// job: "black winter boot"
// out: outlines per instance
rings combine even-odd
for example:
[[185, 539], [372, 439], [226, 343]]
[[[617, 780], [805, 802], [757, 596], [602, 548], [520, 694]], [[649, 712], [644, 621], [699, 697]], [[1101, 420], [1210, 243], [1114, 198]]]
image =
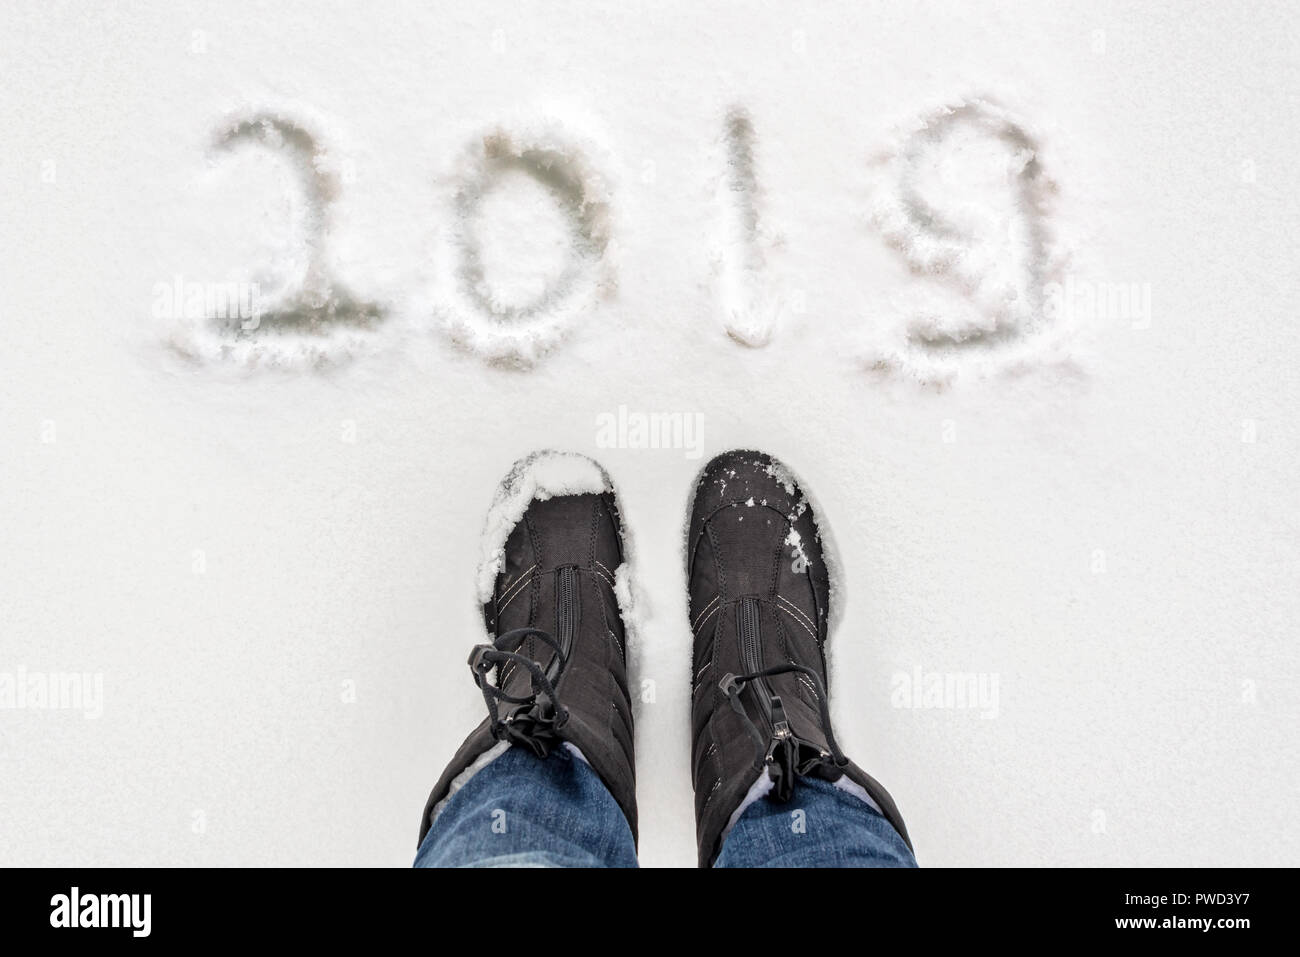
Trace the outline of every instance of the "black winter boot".
[[[489, 643], [475, 646], [468, 661], [475, 681], [482, 690], [489, 715], [462, 745], [435, 786], [424, 810], [419, 839], [422, 843], [441, 804], [454, 790], [455, 780], [501, 741], [530, 750], [542, 758], [566, 742], [578, 748], [609, 789], [627, 817], [635, 840], [637, 832], [633, 745], [633, 720], [626, 671], [626, 634], [616, 594], [616, 576], [623, 561], [623, 539], [617, 505], [607, 476], [593, 461], [577, 455], [541, 453], [519, 462], [503, 485], [487, 521], [488, 554], [479, 580]], [[504, 535], [504, 546], [489, 540]]]
[[841, 753], [832, 731], [827, 697], [824, 646], [827, 635], [830, 582], [814, 512], [788, 469], [765, 454], [737, 450], [718, 456], [706, 466], [695, 491], [687, 543], [690, 609], [694, 638], [694, 672], [692, 701], [693, 771], [700, 866], [712, 866], [737, 808], [763, 774], [771, 779], [770, 799], [789, 801], [798, 776], [815, 776], [832, 781], [845, 777], [864, 788], [906, 842], [906, 828], [888, 791]]

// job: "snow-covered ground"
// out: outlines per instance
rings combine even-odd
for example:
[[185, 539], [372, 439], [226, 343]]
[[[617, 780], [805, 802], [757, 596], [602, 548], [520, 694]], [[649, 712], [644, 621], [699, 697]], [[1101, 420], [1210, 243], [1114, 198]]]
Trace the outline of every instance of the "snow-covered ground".
[[[511, 463], [536, 448], [573, 449], [601, 462], [618, 489], [632, 541], [642, 862], [693, 865], [688, 729], [689, 649], [682, 539], [690, 484], [710, 454], [742, 445], [778, 454], [807, 482], [834, 537], [843, 575], [830, 675], [837, 734], [848, 753], [893, 790], [924, 865], [1296, 863], [1300, 383], [1295, 6], [1209, 3], [416, 3], [295, 5], [225, 0], [208, 4], [4, 4], [0, 24], [0, 862], [18, 864], [409, 864], [427, 790], [483, 708], [464, 661], [481, 632], [474, 582], [486, 510]], [[637, 448], [654, 413], [676, 415], [667, 448]], [[227, 291], [244, 312], [205, 319]]]

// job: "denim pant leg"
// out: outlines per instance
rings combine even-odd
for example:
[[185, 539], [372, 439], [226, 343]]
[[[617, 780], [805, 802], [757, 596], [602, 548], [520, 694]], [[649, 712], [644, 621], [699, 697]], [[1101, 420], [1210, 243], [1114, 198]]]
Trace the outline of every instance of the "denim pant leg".
[[791, 801], [783, 805], [764, 797], [750, 805], [733, 826], [714, 865], [718, 867], [917, 867], [914, 856], [898, 833], [879, 812], [858, 797], [820, 778], [799, 778]]
[[595, 771], [564, 747], [543, 759], [520, 747], [512, 747], [478, 771], [446, 802], [416, 854], [415, 867], [637, 867], [635, 847], [628, 820]]

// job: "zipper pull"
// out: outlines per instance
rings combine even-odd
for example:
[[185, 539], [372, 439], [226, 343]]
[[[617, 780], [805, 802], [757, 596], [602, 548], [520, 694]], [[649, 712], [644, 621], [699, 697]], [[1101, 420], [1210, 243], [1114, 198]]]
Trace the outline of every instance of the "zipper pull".
[[781, 698], [777, 695], [771, 695], [771, 709], [773, 724], [773, 737], [780, 740], [789, 739], [792, 735]]
[[792, 799], [796, 777], [795, 759], [796, 745], [780, 696], [772, 695], [770, 701], [773, 724], [773, 730], [766, 756], [769, 776], [773, 783], [773, 789], [770, 795], [776, 802], [784, 803]]

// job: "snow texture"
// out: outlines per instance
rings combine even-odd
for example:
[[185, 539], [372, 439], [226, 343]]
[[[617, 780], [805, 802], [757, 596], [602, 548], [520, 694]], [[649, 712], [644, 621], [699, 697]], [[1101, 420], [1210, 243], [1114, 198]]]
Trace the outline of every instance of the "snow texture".
[[[31, 865], [409, 865], [428, 790], [484, 711], [464, 658], [482, 637], [483, 551], [529, 495], [612, 485], [635, 557], [616, 582], [630, 614], [642, 863], [694, 865], [689, 719], [691, 656], [681, 530], [698, 466], [725, 448], [760, 448], [791, 466], [814, 503], [833, 566], [832, 709], [838, 741], [897, 798], [923, 865], [1266, 865], [1297, 861], [1300, 568], [1300, 333], [1294, 236], [1300, 235], [1295, 4], [1027, 2], [506, 3], [267, 4], [253, 0], [154, 4], [8, 2], [0, 12], [0, 306], [6, 343], [0, 358], [0, 860]], [[598, 423], [627, 416], [691, 416], [694, 448], [636, 448]], [[510, 465], [540, 448], [577, 453], [546, 462], [483, 522]]]

